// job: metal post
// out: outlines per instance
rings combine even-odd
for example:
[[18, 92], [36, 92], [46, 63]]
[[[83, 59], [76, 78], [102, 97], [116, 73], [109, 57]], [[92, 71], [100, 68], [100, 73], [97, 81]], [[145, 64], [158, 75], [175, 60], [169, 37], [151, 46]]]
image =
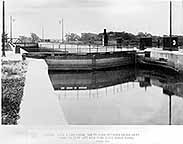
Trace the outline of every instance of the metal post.
[[15, 18], [14, 20], [12, 16], [10, 16], [10, 42], [13, 42], [13, 23], [15, 20]]
[[5, 1], [3, 1], [3, 6], [2, 19], [3, 17], [2, 22], [3, 20], [2, 29], [2, 56], [6, 56], [5, 53]]
[[12, 16], [10, 16], [10, 42], [12, 42]]
[[63, 21], [63, 17], [62, 19], [62, 44], [64, 41], [64, 28]]
[[183, 24], [183, 0], [182, 1], [182, 10], [181, 14], [182, 14], [181, 16], [182, 20], [181, 28], [182, 28], [182, 36], [183, 34], [183, 25], [182, 27]]
[[172, 50], [172, 1], [170, 1], [170, 50]]
[[61, 40], [63, 44], [63, 19], [61, 20], [59, 20], [59, 24], [61, 25]]

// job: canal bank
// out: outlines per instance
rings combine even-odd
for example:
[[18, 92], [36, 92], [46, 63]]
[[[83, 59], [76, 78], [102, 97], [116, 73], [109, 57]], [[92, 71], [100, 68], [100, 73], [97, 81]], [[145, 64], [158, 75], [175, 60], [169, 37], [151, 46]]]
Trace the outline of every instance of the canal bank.
[[30, 61], [29, 62], [28, 69], [26, 77], [24, 92], [24, 95], [21, 103], [20, 110], [20, 114], [19, 112], [20, 118], [17, 124], [24, 125], [55, 125], [66, 124], [66, 122], [64, 118], [64, 115], [60, 106], [59, 105], [58, 98], [54, 93], [53, 88], [48, 76], [48, 68], [44, 60], [40, 59], [30, 59], [32, 58], [26, 60]]

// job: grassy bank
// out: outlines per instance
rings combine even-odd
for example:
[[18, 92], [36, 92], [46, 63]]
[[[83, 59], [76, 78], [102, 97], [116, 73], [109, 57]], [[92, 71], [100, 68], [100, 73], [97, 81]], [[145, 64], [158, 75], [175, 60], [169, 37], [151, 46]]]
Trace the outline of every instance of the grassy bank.
[[25, 76], [27, 69], [27, 63], [24, 61], [1, 61], [2, 65], [1, 73], [2, 75], [1, 80], [2, 88], [1, 86], [2, 91], [2, 95], [1, 99], [2, 105], [2, 115], [1, 120], [2, 118], [2, 124], [6, 124], [10, 125], [13, 124], [17, 124], [17, 120], [19, 119], [19, 114], [20, 106], [23, 94], [23, 91], [25, 83]]

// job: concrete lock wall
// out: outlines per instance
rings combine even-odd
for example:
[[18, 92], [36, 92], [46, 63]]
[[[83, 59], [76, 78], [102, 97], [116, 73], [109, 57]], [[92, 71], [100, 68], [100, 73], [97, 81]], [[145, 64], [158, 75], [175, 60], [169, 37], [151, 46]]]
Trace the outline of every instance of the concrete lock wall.
[[167, 61], [169, 65], [174, 67], [182, 71], [183, 71], [183, 54], [179, 52], [175, 52], [163, 51], [151, 51], [151, 57], [157, 59], [163, 58], [163, 59], [167, 60]]
[[182, 55], [178, 55], [177, 64], [179, 68], [180, 66], [180, 68], [183, 72], [183, 53]]

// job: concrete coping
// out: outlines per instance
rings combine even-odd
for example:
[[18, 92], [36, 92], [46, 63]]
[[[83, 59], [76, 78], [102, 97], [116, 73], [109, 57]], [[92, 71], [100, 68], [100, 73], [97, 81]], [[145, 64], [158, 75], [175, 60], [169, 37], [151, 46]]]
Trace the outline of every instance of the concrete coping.
[[180, 51], [172, 51], [164, 50], [161, 48], [149, 48], [143, 51], [145, 51], [156, 52], [170, 54], [179, 55], [183, 56], [183, 51], [179, 50]]

